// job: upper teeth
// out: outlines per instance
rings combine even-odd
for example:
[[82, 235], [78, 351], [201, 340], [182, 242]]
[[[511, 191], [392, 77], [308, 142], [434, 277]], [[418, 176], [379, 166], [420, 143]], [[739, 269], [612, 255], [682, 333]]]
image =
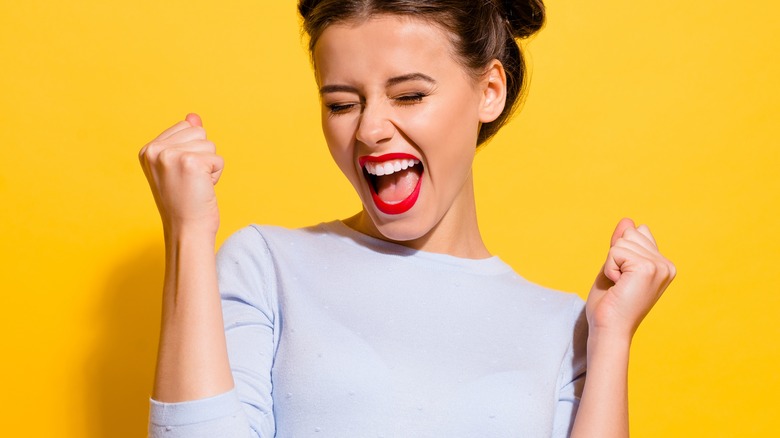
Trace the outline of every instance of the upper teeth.
[[421, 161], [414, 159], [397, 159], [381, 162], [365, 162], [365, 169], [369, 174], [378, 176], [387, 175], [409, 168], [419, 163]]

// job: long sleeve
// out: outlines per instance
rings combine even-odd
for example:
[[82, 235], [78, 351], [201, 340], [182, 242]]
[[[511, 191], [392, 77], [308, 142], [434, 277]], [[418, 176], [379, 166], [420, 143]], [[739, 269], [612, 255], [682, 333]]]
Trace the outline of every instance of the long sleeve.
[[151, 399], [151, 404], [149, 424], [149, 436], [153, 438], [217, 437], [249, 437], [249, 427], [235, 390], [212, 397], [199, 400], [176, 403], [163, 403]]
[[273, 437], [275, 432], [271, 378], [271, 370], [278, 337], [278, 322], [273, 264], [266, 244], [256, 229], [248, 227], [231, 236], [222, 246], [217, 257], [217, 269], [229, 359], [235, 385], [233, 390], [211, 398], [177, 403], [163, 403], [151, 400], [149, 434], [151, 438], [247, 437], [260, 438]]
[[554, 421], [554, 429], [552, 437], [561, 438], [569, 437], [579, 405], [585, 381], [587, 360], [586, 356], [588, 328], [584, 308], [584, 303], [578, 301], [573, 304], [573, 310], [575, 321], [572, 332], [572, 340], [563, 361], [559, 378], [559, 390]]

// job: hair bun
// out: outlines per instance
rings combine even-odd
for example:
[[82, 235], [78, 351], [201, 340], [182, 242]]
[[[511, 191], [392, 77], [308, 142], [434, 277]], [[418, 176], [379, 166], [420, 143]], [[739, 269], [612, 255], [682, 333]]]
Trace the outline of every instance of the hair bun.
[[539, 31], [544, 24], [545, 20], [545, 7], [542, 0], [500, 0], [504, 10], [505, 16], [510, 26], [512, 34], [516, 38], [525, 38], [530, 36]]
[[308, 18], [314, 8], [319, 2], [321, 0], [300, 0], [298, 4], [298, 11], [300, 15], [304, 20]]

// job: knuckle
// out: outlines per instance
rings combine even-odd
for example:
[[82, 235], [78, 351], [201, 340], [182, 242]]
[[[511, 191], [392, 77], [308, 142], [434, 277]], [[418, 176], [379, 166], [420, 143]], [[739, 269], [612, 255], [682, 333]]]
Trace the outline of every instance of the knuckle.
[[666, 263], [662, 262], [658, 264], [657, 265], [657, 273], [659, 277], [664, 278], [664, 279], [669, 278], [670, 274], [670, 270], [668, 265]]
[[636, 268], [638, 270], [636, 271], [651, 277], [655, 277], [659, 270], [658, 265], [651, 260], [647, 259], [643, 259], [637, 262]]
[[149, 142], [141, 151], [144, 157], [148, 160], [153, 160], [160, 154], [162, 147], [159, 143], [155, 142]]
[[667, 266], [669, 270], [669, 277], [670, 279], [674, 279], [675, 278], [677, 273], [677, 269], [675, 264], [671, 262], [667, 262], [668, 264]]
[[179, 158], [179, 163], [182, 168], [186, 171], [193, 171], [199, 169], [201, 165], [198, 154], [186, 152], [188, 153], [182, 153]]
[[157, 153], [156, 160], [158, 163], [164, 166], [170, 166], [175, 159], [177, 154], [175, 150], [167, 148], [161, 150]]

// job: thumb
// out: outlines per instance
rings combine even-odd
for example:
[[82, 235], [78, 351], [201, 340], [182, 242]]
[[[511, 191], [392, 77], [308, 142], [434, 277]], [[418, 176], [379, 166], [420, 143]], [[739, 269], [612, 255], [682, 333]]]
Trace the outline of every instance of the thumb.
[[196, 127], [201, 127], [203, 126], [202, 121], [199, 115], [195, 113], [189, 113], [185, 118], [185, 119], [191, 126]]
[[614, 286], [615, 282], [610, 279], [605, 273], [604, 266], [597, 276], [592, 287], [591, 292], [593, 294], [595, 290], [600, 293], [606, 293], [607, 290], [613, 286]]
[[633, 220], [629, 218], [623, 218], [617, 225], [615, 229], [611, 238], [611, 242], [610, 246], [614, 246], [616, 244], [617, 240], [621, 238], [626, 230], [629, 228], [636, 228], [635, 224]]

